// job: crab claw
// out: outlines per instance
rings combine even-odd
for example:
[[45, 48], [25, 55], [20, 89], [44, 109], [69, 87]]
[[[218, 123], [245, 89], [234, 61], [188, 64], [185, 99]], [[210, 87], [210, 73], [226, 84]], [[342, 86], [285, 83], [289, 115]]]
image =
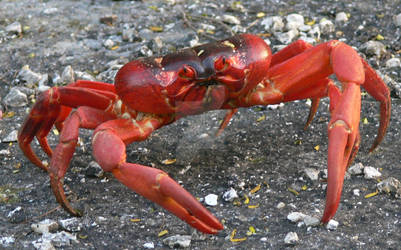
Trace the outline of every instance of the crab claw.
[[326, 202], [324, 214], [321, 222], [326, 223], [335, 215], [340, 201], [344, 178], [346, 169], [352, 161], [358, 151], [360, 138], [359, 133], [360, 107], [361, 99], [360, 89], [359, 85], [352, 83], [348, 83], [342, 95], [335, 86], [329, 90], [329, 94], [331, 102], [332, 116], [328, 129], [329, 138], [328, 155], [328, 180]]
[[[216, 234], [219, 230], [223, 229], [223, 225], [204, 207], [193, 196], [161, 170], [133, 163], [128, 163], [125, 161], [126, 157], [125, 151], [126, 147], [120, 136], [116, 134], [122, 132], [109, 128], [103, 129], [100, 125], [95, 132], [93, 140], [93, 154], [96, 160], [105, 171], [112, 172], [115, 177], [122, 183], [137, 193], [163, 207], [191, 226], [202, 232], [210, 234]], [[118, 123], [122, 128], [125, 123], [132, 127], [132, 123], [122, 120], [120, 121], [116, 120], [116, 124]], [[133, 133], [132, 128], [129, 132]]]
[[131, 163], [125, 163], [112, 171], [114, 175], [119, 181], [139, 194], [163, 207], [193, 227], [204, 233], [214, 234], [223, 228], [222, 224], [188, 192], [172, 179], [163, 171], [153, 168]]

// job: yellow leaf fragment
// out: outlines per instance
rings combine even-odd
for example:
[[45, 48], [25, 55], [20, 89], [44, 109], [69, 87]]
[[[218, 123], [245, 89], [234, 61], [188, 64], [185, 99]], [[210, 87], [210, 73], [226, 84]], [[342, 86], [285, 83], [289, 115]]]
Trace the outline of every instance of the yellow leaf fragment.
[[249, 226], [249, 228], [247, 234], [246, 232], [247, 236], [251, 236], [251, 235], [256, 233], [256, 231], [254, 227], [253, 226]]
[[249, 205], [248, 208], [250, 209], [254, 209], [259, 207], [259, 204], [255, 204], [257, 205]]
[[299, 192], [294, 189], [290, 187], [289, 186], [288, 191], [289, 191], [295, 195], [299, 195]]
[[263, 115], [259, 117], [259, 119], [258, 117], [256, 121], [259, 122], [260, 122], [266, 119], [266, 117], [267, 116]]
[[265, 16], [265, 13], [263, 12], [258, 12], [256, 16], [258, 17], [256, 18], [261, 18]]
[[111, 49], [111, 50], [115, 50], [119, 48], [119, 46], [117, 44], [115, 47], [114, 45]]
[[163, 31], [163, 27], [157, 26], [150, 26], [149, 29], [154, 32], [162, 32]]
[[53, 129], [54, 136], [55, 135], [59, 135], [59, 131], [57, 129]]
[[363, 118], [362, 120], [363, 124], [368, 124], [369, 123], [367, 118]]
[[78, 237], [81, 239], [85, 239], [89, 236], [86, 235], [78, 234]]
[[319, 151], [320, 147], [320, 145], [317, 145], [313, 148], [317, 151]]
[[6, 112], [3, 116], [3, 118], [10, 118], [14, 116], [15, 114], [15, 112], [11, 111], [10, 112]]
[[139, 222], [142, 220], [138, 218], [134, 218], [129, 220], [132, 222]]
[[149, 6], [149, 8], [155, 11], [159, 11], [158, 10], [157, 6]]
[[382, 35], [379, 34], [375, 37], [377, 38], [375, 39], [380, 41], [385, 39]]
[[260, 190], [261, 186], [261, 184], [259, 184], [249, 192], [252, 194], [255, 193]]
[[244, 204], [249, 204], [249, 200], [250, 201], [248, 196], [245, 194], [244, 195], [245, 199]]
[[159, 231], [158, 237], [161, 237], [167, 234], [168, 234], [168, 230], [164, 230], [160, 232]]
[[306, 25], [312, 26], [313, 25], [316, 23], [316, 20], [312, 20], [308, 22], [306, 22]]
[[172, 164], [176, 162], [176, 159], [166, 159], [162, 161], [162, 164], [168, 165]]
[[248, 238], [247, 237], [239, 238], [234, 238], [236, 234], [237, 230], [235, 229], [234, 229], [231, 234], [230, 237], [230, 241], [233, 242], [239, 242], [244, 241]]
[[307, 190], [307, 185], [303, 185], [301, 189], [304, 191]]
[[370, 198], [377, 195], [379, 192], [377, 189], [375, 192], [367, 194], [366, 196], [365, 194], [365, 198]]

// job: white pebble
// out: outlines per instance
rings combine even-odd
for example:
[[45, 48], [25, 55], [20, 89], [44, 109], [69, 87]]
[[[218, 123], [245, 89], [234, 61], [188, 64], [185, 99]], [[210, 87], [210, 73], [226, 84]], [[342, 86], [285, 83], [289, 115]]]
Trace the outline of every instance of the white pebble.
[[319, 23], [319, 25], [320, 29], [323, 34], [327, 34], [331, 33], [335, 31], [335, 27], [332, 21], [331, 21], [327, 19], [322, 19]]
[[298, 236], [296, 232], [288, 232], [290, 233], [286, 233], [288, 234], [286, 235], [284, 240], [285, 244], [288, 244], [292, 245], [296, 244], [299, 240]]
[[305, 171], [304, 172], [309, 179], [313, 181], [319, 180], [318, 179], [320, 171], [316, 169], [312, 168], [307, 168], [303, 170]]
[[364, 169], [364, 165], [361, 163], [357, 163], [348, 168], [347, 172], [352, 175], [359, 175], [363, 173]]
[[284, 23], [281, 17], [279, 16], [270, 16], [272, 17], [268, 17], [264, 18], [261, 22], [261, 25], [263, 25], [265, 30], [278, 31], [282, 31], [284, 27]]
[[360, 196], [360, 190], [358, 189], [354, 189], [353, 192], [354, 195], [356, 196]]
[[306, 215], [303, 220], [303, 221], [307, 227], [312, 226], [316, 226], [320, 224], [320, 220], [317, 218], [312, 216]]
[[164, 239], [163, 242], [164, 244], [169, 246], [171, 248], [175, 248], [179, 247], [183, 248], [187, 248], [190, 246], [191, 242], [191, 235], [173, 235], [175, 236], [171, 236]]
[[57, 230], [59, 226], [57, 222], [53, 220], [47, 219], [43, 220], [38, 223], [31, 224], [31, 229], [35, 232], [41, 234], [46, 234], [50, 232], [53, 232]]
[[396, 26], [401, 26], [401, 12], [400, 14], [393, 16], [393, 21]]
[[339, 224], [340, 223], [334, 220], [331, 220], [327, 223], [326, 228], [329, 230], [336, 230]]
[[277, 209], [281, 209], [285, 207], [286, 206], [284, 202], [279, 202], [276, 207]]
[[298, 212], [291, 212], [291, 213], [287, 215], [287, 219], [290, 220], [290, 221], [295, 223], [303, 220], [306, 216], [305, 214]]
[[340, 12], [336, 14], [335, 21], [338, 22], [346, 22], [348, 21], [348, 17], [346, 13], [344, 12]]
[[240, 24], [240, 20], [236, 17], [231, 15], [224, 14], [222, 18], [224, 22], [231, 24], [235, 24], [238, 25]]
[[222, 197], [225, 201], [229, 202], [235, 200], [233, 199], [238, 198], [238, 195], [235, 189], [231, 188], [229, 190], [224, 193]]
[[291, 14], [287, 16], [286, 17], [287, 24], [286, 26], [287, 30], [296, 29], [297, 29], [304, 24], [304, 17], [301, 15], [294, 13], [295, 14]]
[[364, 175], [365, 179], [374, 179], [380, 177], [382, 175], [376, 168], [368, 166], [367, 165], [364, 169]]
[[401, 67], [401, 62], [399, 58], [392, 58], [386, 61], [386, 67], [389, 68]]
[[205, 199], [205, 203], [210, 206], [215, 206], [219, 203], [217, 202], [218, 196], [214, 194], [210, 194], [206, 196]]
[[154, 243], [152, 242], [146, 242], [148, 243], [144, 243], [143, 246], [144, 248], [149, 249], [154, 249]]

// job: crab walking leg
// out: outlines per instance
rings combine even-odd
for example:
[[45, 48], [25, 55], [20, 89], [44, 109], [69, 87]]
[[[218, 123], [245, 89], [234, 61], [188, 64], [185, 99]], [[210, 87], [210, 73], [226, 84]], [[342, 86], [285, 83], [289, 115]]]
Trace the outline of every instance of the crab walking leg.
[[126, 162], [126, 144], [136, 141], [144, 140], [156, 129], [162, 125], [158, 119], [149, 118], [141, 121], [135, 121], [120, 119], [107, 122], [101, 125], [95, 130], [93, 140], [93, 154], [96, 160], [102, 167], [105, 171], [112, 172], [115, 177], [122, 183], [144, 197], [158, 204], [195, 228], [204, 233], [214, 234], [223, 228], [222, 224], [188, 192], [161, 170], [141, 165]]
[[[329, 95], [331, 104], [332, 117], [329, 126], [328, 173], [329, 171], [325, 213], [321, 221], [326, 222], [333, 217], [337, 209], [340, 198], [346, 168], [352, 161], [358, 151], [360, 138], [359, 133], [360, 105], [360, 84], [377, 100], [381, 103], [381, 111], [379, 132], [372, 147], [373, 148], [382, 140], [390, 119], [390, 100], [388, 88], [372, 69], [361, 59], [354, 49], [347, 45], [338, 41], [331, 41], [306, 50], [306, 51], [270, 68], [267, 77], [264, 82], [264, 88], [257, 89], [245, 98], [245, 103], [254, 105], [259, 104], [263, 105], [301, 99], [309, 95], [313, 98], [322, 97]], [[343, 93], [328, 80], [324, 84], [325, 78], [334, 73], [342, 85]], [[316, 79], [322, 79], [316, 83]]]
[[380, 143], [383, 139], [387, 129], [391, 114], [391, 103], [390, 92], [387, 86], [372, 67], [364, 60], [362, 60], [365, 72], [365, 81], [363, 85], [364, 89], [366, 89], [368, 93], [372, 96], [378, 101], [380, 102], [380, 125], [378, 129], [378, 134], [376, 138], [369, 151], [372, 152]]
[[52, 190], [58, 202], [66, 211], [75, 216], [79, 216], [80, 212], [72, 208], [64, 193], [63, 184], [64, 176], [68, 168], [77, 144], [79, 128], [95, 129], [100, 124], [116, 117], [103, 111], [88, 107], [79, 107], [76, 111], [72, 112], [65, 122], [65, 126], [61, 132], [59, 144], [56, 147], [50, 162], [49, 173]]
[[46, 137], [52, 127], [56, 123], [60, 127], [62, 127], [60, 117], [67, 117], [70, 111], [69, 108], [73, 108], [81, 106], [86, 106], [104, 110], [108, 108], [117, 97], [114, 93], [109, 93], [109, 96], [99, 93], [95, 90], [85, 88], [71, 87], [59, 87], [57, 88], [52, 88], [47, 91], [42, 93], [33, 107], [28, 117], [27, 117], [19, 131], [18, 138], [19, 145], [21, 149], [30, 161], [41, 168], [47, 171], [47, 168], [33, 151], [30, 145], [34, 137], [36, 137], [47, 154], [51, 157], [52, 153], [47, 141]]

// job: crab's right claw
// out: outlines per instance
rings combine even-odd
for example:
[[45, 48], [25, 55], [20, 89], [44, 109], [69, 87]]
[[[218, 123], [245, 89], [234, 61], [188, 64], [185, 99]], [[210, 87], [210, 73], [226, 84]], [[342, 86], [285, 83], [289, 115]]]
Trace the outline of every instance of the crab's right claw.
[[193, 227], [204, 233], [214, 234], [223, 229], [223, 226], [216, 217], [211, 214], [204, 206], [182, 187], [161, 170], [132, 163], [122, 163], [119, 167], [112, 170], [112, 172], [119, 181], [139, 194], [163, 207]]

